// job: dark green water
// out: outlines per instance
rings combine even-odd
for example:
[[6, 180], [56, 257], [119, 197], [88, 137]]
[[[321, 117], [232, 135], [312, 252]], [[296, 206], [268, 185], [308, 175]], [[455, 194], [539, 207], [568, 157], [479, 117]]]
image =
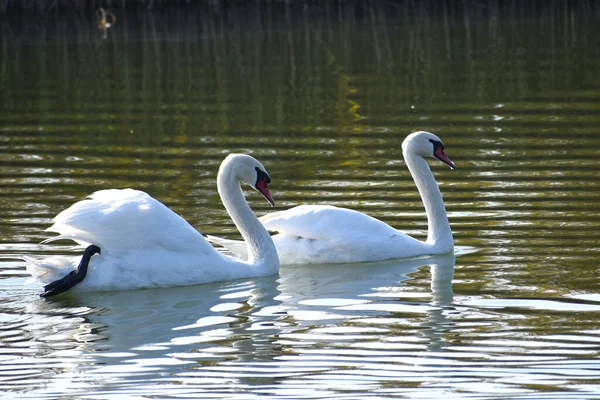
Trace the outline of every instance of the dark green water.
[[[451, 7], [432, 10], [406, 2], [390, 8], [275, 8], [119, 15], [115, 26], [102, 33], [86, 18], [65, 17], [36, 21], [0, 20], [0, 388], [8, 397], [52, 398], [62, 394], [87, 397], [324, 398], [600, 398], [600, 215], [600, 160], [600, 44], [598, 11], [585, 2], [532, 10], [526, 6], [491, 9], [475, 7], [463, 12]], [[462, 250], [458, 257], [367, 265], [282, 268], [278, 276], [181, 288], [93, 294], [41, 300], [38, 286], [23, 286], [28, 277], [18, 255], [70, 254], [79, 251], [68, 243], [39, 246], [54, 215], [97, 189], [133, 187], [147, 191], [187, 219], [204, 234], [238, 237], [216, 194], [215, 179], [219, 163], [230, 152], [252, 153], [269, 169], [278, 210], [301, 204], [333, 204], [358, 209], [423, 239], [427, 228], [421, 201], [402, 159], [400, 144], [415, 129], [438, 133], [458, 170], [452, 171], [440, 163], [431, 164], [445, 201], [457, 246]], [[270, 211], [266, 202], [249, 192], [248, 199], [259, 216]]]

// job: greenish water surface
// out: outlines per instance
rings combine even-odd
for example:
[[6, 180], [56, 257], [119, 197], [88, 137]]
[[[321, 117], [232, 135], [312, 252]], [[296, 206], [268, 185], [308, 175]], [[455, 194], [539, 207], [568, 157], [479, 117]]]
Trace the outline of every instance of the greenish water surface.
[[[0, 27], [0, 389], [7, 398], [53, 398], [64, 395], [91, 398], [386, 398], [600, 398], [600, 214], [600, 112], [600, 40], [597, 10], [584, 1], [532, 11], [526, 7], [427, 10], [408, 1], [393, 7], [268, 7], [118, 15], [116, 25], [101, 32], [91, 19], [71, 16], [34, 21], [2, 19]], [[28, 277], [19, 255], [75, 254], [82, 251], [68, 242], [40, 246], [54, 215], [97, 189], [134, 187], [149, 192], [206, 234], [239, 238], [218, 197], [215, 178], [219, 162], [232, 151], [253, 154], [269, 169], [277, 211], [301, 204], [334, 204], [365, 212], [422, 239], [427, 227], [421, 200], [403, 161], [400, 144], [414, 130], [429, 130], [441, 136], [457, 171], [432, 161], [432, 169], [442, 190], [458, 250], [458, 256], [342, 266], [283, 267], [277, 276], [180, 288], [71, 295], [49, 300], [39, 299], [40, 286], [24, 284]], [[250, 203], [259, 216], [271, 211], [266, 202], [249, 192]]]

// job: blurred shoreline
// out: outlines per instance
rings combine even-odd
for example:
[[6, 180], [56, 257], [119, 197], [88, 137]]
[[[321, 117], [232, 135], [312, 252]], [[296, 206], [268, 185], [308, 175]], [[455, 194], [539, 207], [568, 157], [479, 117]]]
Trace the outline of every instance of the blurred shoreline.
[[357, 17], [368, 17], [373, 9], [383, 9], [391, 15], [408, 13], [415, 16], [425, 13], [429, 15], [447, 17], [452, 16], [475, 15], [484, 19], [504, 18], [513, 16], [539, 16], [554, 14], [576, 13], [580, 15], [600, 15], [599, 8], [594, 0], [515, 0], [511, 1], [501, 0], [405, 0], [371, 1], [349, 0], [256, 0], [250, 1], [236, 0], [65, 0], [0, 0], [0, 16], [53, 17], [74, 14], [83, 17], [94, 15], [101, 9], [108, 10], [114, 14], [136, 12], [140, 13], [173, 11], [188, 12], [209, 12], [226, 13], [232, 11], [247, 11], [270, 12], [280, 10], [291, 12], [295, 15], [314, 15], [351, 12]]
[[[598, 7], [591, 1], [440, 1], [358, 2], [350, 1], [294, 2], [270, 1], [196, 3], [157, 1], [151, 10], [133, 7], [146, 1], [111, 1], [111, 7], [84, 11], [59, 11], [42, 14], [34, 12], [0, 16], [0, 117], [0, 124], [11, 125], [19, 121], [13, 110], [45, 109], [50, 119], [66, 105], [76, 108], [94, 98], [101, 104], [118, 104], [120, 109], [140, 114], [140, 120], [150, 120], [158, 111], [180, 112], [184, 115], [205, 114], [193, 107], [210, 97], [219, 113], [209, 113], [211, 127], [222, 127], [224, 121], [234, 121], [240, 112], [239, 104], [248, 104], [260, 130], [271, 121], [281, 131], [289, 114], [301, 119], [316, 115], [318, 124], [342, 124], [356, 130], [367, 114], [372, 118], [383, 110], [369, 109], [368, 104], [388, 105], [389, 110], [416, 105], [437, 104], [454, 107], [446, 98], [476, 100], [481, 104], [537, 99], [540, 93], [552, 94], [555, 98], [595, 102], [600, 57]], [[366, 83], [373, 74], [388, 77], [381, 86]], [[12, 102], [25, 90], [27, 103], [17, 107]], [[107, 2], [81, 2], [96, 7]]]

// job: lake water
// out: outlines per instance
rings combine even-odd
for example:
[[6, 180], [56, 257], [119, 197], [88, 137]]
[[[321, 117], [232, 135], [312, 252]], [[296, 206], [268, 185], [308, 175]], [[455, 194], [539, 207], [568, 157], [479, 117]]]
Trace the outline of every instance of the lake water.
[[[600, 399], [600, 160], [600, 57], [599, 12], [592, 2], [578, 1], [544, 8], [538, 2], [502, 7], [496, 1], [464, 10], [450, 2], [414, 4], [406, 1], [387, 8], [361, 8], [349, 2], [340, 8], [295, 5], [155, 13], [118, 14], [116, 24], [103, 33], [85, 16], [35, 20], [0, 19], [0, 390], [5, 398], [224, 398], [355, 399], [359, 398]], [[67, 242], [39, 246], [54, 215], [97, 189], [134, 187], [146, 191], [187, 219], [203, 233], [239, 238], [217, 195], [215, 181], [219, 163], [230, 152], [252, 153], [269, 169], [277, 211], [301, 204], [330, 204], [355, 208], [423, 239], [427, 225], [420, 198], [403, 161], [400, 146], [405, 136], [414, 130], [429, 130], [441, 136], [457, 171], [433, 160], [430, 164], [443, 193], [458, 250], [457, 255], [370, 264], [283, 267], [276, 276], [179, 288], [65, 295], [47, 300], [39, 299], [40, 286], [24, 286], [27, 276], [19, 255], [77, 254], [82, 251]], [[272, 210], [264, 200], [250, 190], [248, 200], [259, 216]]]

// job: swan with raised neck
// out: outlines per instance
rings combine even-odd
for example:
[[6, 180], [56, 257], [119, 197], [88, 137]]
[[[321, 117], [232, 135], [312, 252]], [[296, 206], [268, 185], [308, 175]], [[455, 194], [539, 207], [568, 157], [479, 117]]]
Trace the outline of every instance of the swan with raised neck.
[[425, 131], [420, 131], [409, 134], [402, 144], [403, 156], [408, 168], [420, 194], [426, 213], [428, 224], [428, 232], [426, 243], [430, 245], [435, 249], [439, 249], [445, 253], [453, 249], [454, 243], [451, 229], [441, 192], [425, 157], [434, 157], [449, 165], [451, 169], [455, 169], [455, 165], [445, 153], [445, 148], [441, 140], [433, 134]]
[[275, 246], [268, 231], [258, 220], [245, 198], [240, 186], [240, 182], [252, 182], [253, 178], [257, 182], [253, 187], [258, 191], [274, 206], [274, 201], [267, 187], [271, 180], [264, 167], [255, 167], [256, 179], [250, 169], [243, 167], [257, 161], [250, 156], [239, 154], [233, 154], [226, 157], [222, 164], [217, 176], [217, 189], [223, 204], [228, 213], [241, 234], [246, 244], [248, 257], [245, 257], [250, 264], [261, 264], [274, 267], [273, 273], [277, 271], [279, 263]]

